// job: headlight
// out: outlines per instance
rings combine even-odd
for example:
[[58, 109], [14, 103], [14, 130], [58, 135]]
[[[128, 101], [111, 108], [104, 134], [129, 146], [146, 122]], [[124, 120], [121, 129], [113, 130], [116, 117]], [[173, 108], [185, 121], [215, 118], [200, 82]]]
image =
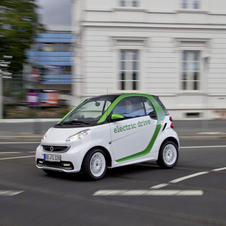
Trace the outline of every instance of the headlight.
[[86, 129], [88, 130], [84, 130], [78, 133], [67, 138], [66, 141], [74, 141], [79, 140], [84, 138], [89, 134], [90, 130], [91, 129]]
[[44, 141], [46, 139], [47, 135], [48, 134], [44, 134], [41, 140]]

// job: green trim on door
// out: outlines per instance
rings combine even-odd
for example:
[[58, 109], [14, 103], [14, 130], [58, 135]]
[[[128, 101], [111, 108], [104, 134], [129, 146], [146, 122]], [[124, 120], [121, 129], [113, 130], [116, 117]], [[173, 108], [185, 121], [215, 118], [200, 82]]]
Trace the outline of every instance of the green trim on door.
[[157, 114], [157, 125], [154, 133], [147, 147], [142, 151], [136, 154], [131, 155], [120, 159], [116, 160], [116, 162], [121, 162], [131, 160], [137, 158], [142, 157], [149, 154], [150, 153], [153, 146], [159, 133], [162, 126], [163, 121], [166, 115], [164, 111], [155, 98], [150, 95], [146, 94], [126, 94], [118, 97], [116, 100], [109, 108], [98, 122], [98, 123], [103, 122], [104, 122], [113, 109], [119, 102], [121, 100], [124, 98], [128, 97], [137, 96], [144, 97], [150, 100]]
[[137, 158], [142, 157], [150, 153], [151, 150], [153, 146], [158, 135], [161, 128], [161, 124], [157, 125], [154, 133], [150, 142], [144, 151], [138, 153], [130, 156], [126, 157], [116, 160], [116, 162], [121, 162], [131, 160]]
[[75, 107], [64, 116], [57, 124], [59, 124], [72, 112], [78, 107], [86, 101], [87, 99], [83, 101], [81, 103]]

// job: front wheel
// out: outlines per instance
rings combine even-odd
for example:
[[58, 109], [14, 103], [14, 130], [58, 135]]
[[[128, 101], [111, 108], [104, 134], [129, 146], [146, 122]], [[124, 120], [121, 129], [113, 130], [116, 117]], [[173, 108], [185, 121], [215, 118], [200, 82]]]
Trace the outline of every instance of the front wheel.
[[178, 146], [174, 143], [176, 142], [171, 141], [167, 141], [165, 142], [164, 142], [160, 149], [159, 154], [159, 156], [157, 162], [158, 165], [163, 168], [173, 168], [176, 164], [178, 160], [179, 155], [178, 152]]
[[105, 174], [107, 169], [106, 158], [104, 152], [100, 149], [92, 149], [92, 150], [88, 152], [88, 153], [85, 157], [83, 164], [83, 171], [90, 179], [95, 180], [101, 179]]

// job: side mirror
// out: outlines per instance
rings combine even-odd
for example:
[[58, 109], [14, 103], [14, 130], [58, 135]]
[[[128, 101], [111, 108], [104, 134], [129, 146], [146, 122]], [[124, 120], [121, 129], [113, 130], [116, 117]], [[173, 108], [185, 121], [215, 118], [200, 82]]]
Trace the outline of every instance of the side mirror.
[[113, 113], [111, 117], [111, 120], [114, 121], [121, 120], [125, 118], [122, 114], [114, 113]]

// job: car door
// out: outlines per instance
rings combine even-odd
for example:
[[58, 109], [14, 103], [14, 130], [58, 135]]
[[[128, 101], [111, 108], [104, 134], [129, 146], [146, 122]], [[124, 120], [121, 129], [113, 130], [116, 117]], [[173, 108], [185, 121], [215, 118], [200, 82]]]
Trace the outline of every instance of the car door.
[[[149, 100], [145, 98], [147, 100], [142, 99], [142, 97], [139, 96], [135, 97], [127, 97], [123, 99], [117, 104], [112, 113], [116, 113], [124, 115], [124, 119], [117, 121], [110, 122], [111, 139], [111, 143], [114, 157], [116, 161], [120, 162], [125, 161], [140, 157], [147, 154], [145, 150], [148, 146], [151, 141], [153, 135], [157, 124], [157, 119], [152, 118], [147, 114], [144, 105], [148, 109], [148, 113], [153, 112], [154, 110]], [[127, 103], [131, 102], [132, 106]], [[129, 107], [126, 105], [130, 105]]]

